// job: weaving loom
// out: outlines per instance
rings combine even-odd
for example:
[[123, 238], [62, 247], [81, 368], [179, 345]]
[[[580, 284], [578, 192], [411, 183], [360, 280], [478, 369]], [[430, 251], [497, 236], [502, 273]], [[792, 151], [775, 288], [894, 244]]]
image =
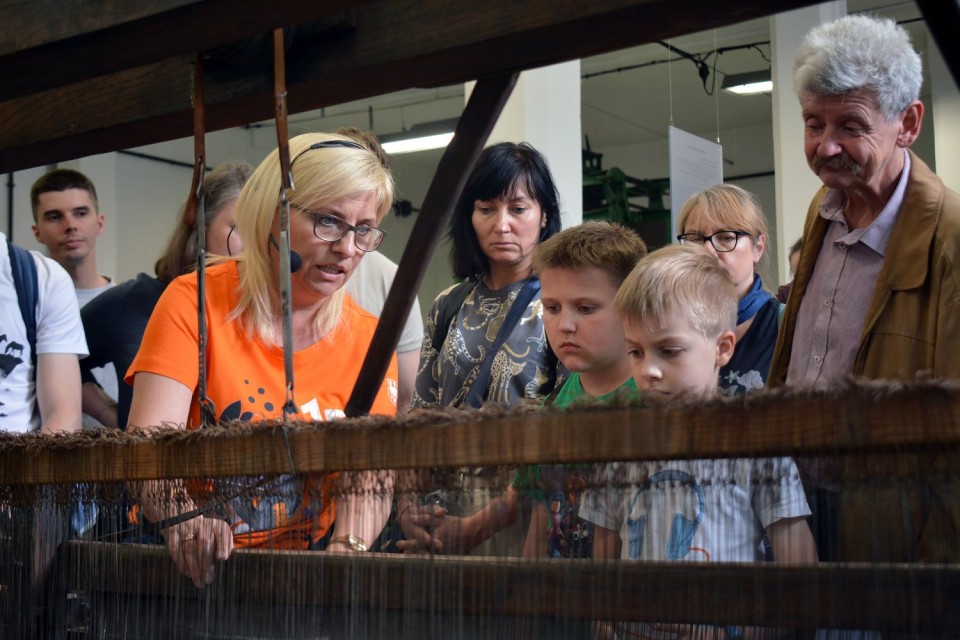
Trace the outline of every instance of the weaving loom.
[[[286, 473], [294, 466], [298, 473], [453, 464], [474, 465], [749, 456], [793, 452], [795, 456], [835, 454], [878, 459], [879, 474], [849, 480], [845, 488], [885, 495], [891, 484], [907, 492], [925, 479], [958, 487], [957, 466], [933, 476], [925, 469], [891, 461], [956, 453], [960, 395], [956, 386], [870, 384], [828, 395], [775, 392], [699, 405], [655, 408], [629, 407], [535, 414], [467, 412], [421, 416], [399, 421], [356, 419], [326, 427], [219, 429], [147, 440], [124, 434], [70, 436], [47, 439], [24, 435], [0, 440], [2, 503], [33, 517], [30, 532], [20, 528], [4, 540], [3, 608], [6, 623], [42, 625], [45, 637], [228, 638], [436, 636], [463, 637], [590, 637], [588, 620], [610, 620], [768, 627], [809, 638], [815, 629], [875, 630], [891, 637], [955, 637], [960, 631], [960, 615], [950, 602], [960, 590], [960, 570], [956, 564], [887, 563], [788, 565], [773, 563], [721, 564], [570, 560], [526, 560], [480, 557], [408, 557], [385, 554], [334, 556], [316, 552], [235, 551], [210, 586], [199, 590], [177, 572], [164, 546], [77, 540], [58, 544], [66, 535], [64, 517], [78, 501], [97, 502], [103, 513], [118, 501], [120, 480]], [[587, 426], [595, 436], [587, 441], [575, 437]]]
[[[930, 485], [953, 487], [960, 467], [948, 464], [960, 444], [960, 392], [954, 385], [874, 385], [823, 396], [782, 391], [697, 405], [611, 408], [563, 413], [444, 413], [391, 421], [361, 417], [329, 425], [218, 429], [146, 439], [129, 434], [103, 433], [51, 438], [0, 435], [0, 619], [4, 638], [131, 638], [592, 637], [594, 620], [691, 625], [694, 634], [723, 638], [727, 627], [763, 627], [806, 638], [823, 629], [878, 631], [885, 637], [958, 637], [960, 616], [952, 601], [960, 591], [957, 556], [937, 565], [914, 562], [806, 565], [609, 562], [468, 557], [339, 556], [313, 552], [235, 551], [210, 586], [199, 590], [179, 574], [163, 545], [121, 542], [126, 524], [77, 534], [75, 525], [95, 503], [102, 521], [124, 522], [130, 505], [127, 486], [145, 480], [255, 478], [225, 484], [253, 487], [247, 495], [271, 498], [269, 477], [336, 471], [501, 464], [507, 472], [528, 463], [602, 463], [622, 460], [844, 455], [868, 461], [865, 474], [846, 477], [845, 489], [907, 496]], [[808, 1], [728, 2], [707, 11], [697, 2], [631, 1], [505, 3], [477, 8], [471, 3], [426, 2], [415, 8], [394, 0], [350, 6], [243, 3], [233, 11], [246, 22], [208, 15], [212, 2], [160, 2], [153, 15], [106, 19], [100, 29], [37, 40], [0, 57], [4, 85], [0, 110], [9, 126], [0, 135], [0, 168], [7, 171], [76, 156], [188, 135], [191, 54], [255, 35], [262, 30], [312, 22], [306, 33], [330, 39], [311, 56], [301, 55], [290, 72], [297, 111], [413, 86], [430, 86], [498, 75], [494, 82], [481, 82], [457, 130], [461, 146], [446, 154], [434, 185], [451, 184], [447, 192], [428, 195], [420, 219], [432, 240], [408, 247], [384, 315], [403, 319], [404, 292], [415, 294], [451, 192], [455, 193], [511, 88], [510, 72], [802, 6]], [[210, 130], [270, 116], [269, 84], [256, 69], [246, 72], [214, 67], [209, 74]], [[399, 325], [379, 331], [357, 388], [361, 395], [399, 335]], [[957, 74], [948, 35], [959, 19], [931, 0], [920, 3]], [[7, 12], [12, 32], [26, 32], [37, 6]], [[411, 30], [406, 53], [387, 47], [397, 26]], [[167, 37], [153, 39], [175, 24], [184, 32], [175, 51]], [[49, 114], [62, 103], [70, 104], [70, 121]], [[945, 530], [945, 546], [957, 546], [957, 530]], [[46, 75], [35, 69], [60, 56]], [[867, 522], [881, 532], [892, 523]]]

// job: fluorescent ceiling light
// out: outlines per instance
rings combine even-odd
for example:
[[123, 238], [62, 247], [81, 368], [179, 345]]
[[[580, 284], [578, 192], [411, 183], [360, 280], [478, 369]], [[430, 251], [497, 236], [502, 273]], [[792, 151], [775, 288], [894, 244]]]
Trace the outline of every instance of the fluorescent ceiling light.
[[382, 146], [387, 153], [392, 154], [400, 154], [441, 148], [445, 148], [453, 137], [453, 132], [439, 134], [389, 142], [383, 142]]
[[722, 90], [738, 95], [752, 95], [762, 93], [771, 93], [773, 86], [769, 69], [759, 71], [740, 74], [725, 75], [722, 85]]
[[458, 119], [454, 118], [435, 122], [416, 124], [403, 133], [385, 135], [381, 137], [381, 142], [385, 151], [390, 154], [400, 154], [433, 149], [446, 148], [453, 136]]

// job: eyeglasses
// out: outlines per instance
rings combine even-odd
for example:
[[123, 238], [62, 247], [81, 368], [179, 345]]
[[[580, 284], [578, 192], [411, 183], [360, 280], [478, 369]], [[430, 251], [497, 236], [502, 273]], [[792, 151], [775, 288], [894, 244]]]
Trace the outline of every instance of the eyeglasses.
[[378, 248], [386, 234], [378, 228], [365, 225], [359, 225], [355, 226], [336, 216], [312, 211], [298, 205], [291, 205], [313, 219], [314, 224], [313, 231], [315, 236], [319, 239], [326, 242], [336, 242], [343, 238], [350, 230], [354, 232], [354, 242], [358, 249], [365, 252], [372, 252]]
[[708, 236], [694, 233], [680, 234], [677, 237], [681, 244], [705, 244], [708, 240], [717, 252], [731, 252], [736, 248], [740, 238], [746, 236], [752, 236], [751, 232], [739, 231], [722, 230]]

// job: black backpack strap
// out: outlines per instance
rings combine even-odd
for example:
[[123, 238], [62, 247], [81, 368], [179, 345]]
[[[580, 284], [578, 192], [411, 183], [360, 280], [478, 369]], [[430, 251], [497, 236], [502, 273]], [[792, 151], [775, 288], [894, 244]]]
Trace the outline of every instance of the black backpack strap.
[[33, 257], [29, 251], [11, 243], [8, 238], [7, 245], [10, 262], [20, 310], [26, 329], [27, 337], [30, 349], [33, 374], [35, 377], [37, 360], [36, 347], [37, 330], [36, 319], [36, 312], [38, 301], [38, 276], [35, 262]]
[[471, 279], [466, 279], [452, 289], [442, 300], [439, 307], [433, 335], [433, 347], [439, 352], [448, 333], [450, 325], [470, 293], [476, 286], [478, 281]]
[[556, 376], [554, 376], [554, 387], [551, 392], [547, 395], [542, 404], [541, 407], [551, 407], [554, 403], [561, 390], [562, 385], [556, 384]]
[[531, 277], [517, 295], [503, 322], [491, 347], [488, 356], [484, 361], [478, 373], [464, 402], [465, 406], [480, 407], [486, 393], [493, 362], [498, 351], [514, 329], [523, 313], [533, 299], [540, 292], [540, 283], [537, 277]]

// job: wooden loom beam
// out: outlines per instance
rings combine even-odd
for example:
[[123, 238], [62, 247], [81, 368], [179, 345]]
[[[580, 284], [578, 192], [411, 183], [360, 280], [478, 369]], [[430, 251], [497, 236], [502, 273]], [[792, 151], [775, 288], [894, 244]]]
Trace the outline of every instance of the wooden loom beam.
[[[67, 589], [96, 601], [98, 591], [108, 600], [125, 595], [141, 599], [178, 592], [182, 601], [202, 600], [208, 608], [218, 599], [242, 606], [270, 603], [295, 607], [359, 607], [373, 612], [385, 610], [428, 611], [474, 615], [678, 622], [729, 625], [754, 625], [790, 628], [844, 628], [946, 633], [960, 630], [960, 610], [951, 605], [952, 594], [960, 593], [960, 572], [951, 565], [791, 565], [772, 563], [599, 562], [560, 560], [523, 561], [493, 558], [400, 556], [389, 554], [342, 556], [305, 552], [274, 552], [238, 550], [218, 572], [217, 580], [205, 590], [196, 590], [177, 572], [164, 546], [121, 545], [71, 541], [61, 549], [61, 567], [71, 567], [57, 581]], [[430, 583], [460, 585], [449, 591], [422, 588]], [[278, 593], [276, 586], [288, 580], [297, 586]]]
[[960, 88], [960, 40], [956, 37], [957, 27], [960, 22], [960, 3], [955, 0], [946, 2], [939, 0], [917, 0], [917, 4], [923, 14], [925, 22], [931, 32], [943, 58], [947, 65], [955, 84]]
[[[121, 481], [179, 477], [205, 477], [342, 470], [560, 462], [583, 462], [837, 453], [888, 455], [895, 462], [899, 453], [911, 450], [956, 450], [960, 444], [960, 389], [954, 384], [883, 385], [868, 384], [830, 393], [767, 391], [751, 396], [674, 408], [616, 408], [582, 411], [495, 414], [467, 411], [394, 421], [376, 418], [286, 429], [253, 425], [250, 429], [212, 429], [151, 439], [120, 433], [89, 434], [46, 440], [41, 436], [0, 436], [0, 485]], [[581, 437], [587, 424], [592, 438]]]
[[0, 38], [0, 101], [45, 91], [186, 54], [209, 50], [266, 34], [275, 28], [321, 21], [373, 0], [326, 0], [322, 2], [304, 2], [300, 0], [232, 0], [228, 2], [205, 0], [97, 0], [95, 5], [83, 0], [34, 0], [30, 2], [0, 0], [0, 24], [4, 25]]
[[[469, 0], [385, 0], [358, 5], [337, 26], [298, 39], [288, 56], [289, 110], [291, 114], [414, 87], [432, 87], [509, 73], [710, 28], [811, 4], [811, 0], [731, 0], [705, 8], [700, 0], [546, 0], [473, 2]], [[38, 43], [16, 50], [16, 41], [0, 52], [0, 76], [19, 66], [41, 76], [54, 59], [70, 68], [89, 63], [93, 68], [58, 86], [40, 90], [44, 84], [9, 88], [0, 109], [0, 172], [12, 171], [93, 154], [185, 137], [191, 134], [190, 99], [191, 55], [180, 47], [156, 45], [159, 32], [174, 41], [182, 11], [205, 11], [224, 3], [202, 0], [179, 7], [175, 0], [154, 0], [155, 13], [136, 18], [119, 10], [115, 29], [102, 19], [90, 29], [34, 39]], [[214, 131], [271, 118], [271, 78], [266, 70], [211, 60], [207, 67], [208, 131]], [[243, 2], [253, 22], [281, 5], [285, 22], [263, 18], [262, 33], [295, 20], [309, 21], [325, 15], [336, 23], [340, 3], [297, 13], [297, 2], [257, 3]], [[220, 19], [208, 19], [203, 30], [193, 26], [188, 45], [204, 51], [229, 39], [219, 33]], [[121, 47], [110, 51], [114, 63], [98, 62], [97, 36], [122, 38], [132, 51], [128, 58]], [[83, 2], [57, 6], [64, 19], [85, 25], [90, 8]], [[8, 1], [7, 15], [14, 18], [30, 4]], [[229, 22], [231, 38], [251, 31]], [[143, 50], [129, 43], [140, 36], [151, 44]]]

